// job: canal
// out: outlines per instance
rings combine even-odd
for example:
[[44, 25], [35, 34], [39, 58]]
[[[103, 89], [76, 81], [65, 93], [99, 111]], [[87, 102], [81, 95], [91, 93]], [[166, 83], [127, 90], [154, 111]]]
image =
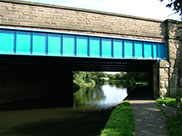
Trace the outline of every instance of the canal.
[[59, 107], [53, 108], [35, 109], [31, 109], [0, 111], [0, 136], [98, 136], [102, 128], [103, 128], [109, 117], [110, 113], [114, 107], [122, 101], [127, 95], [127, 88], [119, 88], [115, 86], [112, 86], [108, 84], [104, 85], [97, 86], [94, 88], [82, 88], [78, 90], [78, 91], [74, 93], [74, 103], [73, 107]]

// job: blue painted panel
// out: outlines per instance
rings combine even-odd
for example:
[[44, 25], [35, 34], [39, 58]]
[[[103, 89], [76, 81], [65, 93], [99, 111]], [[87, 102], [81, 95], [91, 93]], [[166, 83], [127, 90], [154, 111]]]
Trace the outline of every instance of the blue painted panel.
[[88, 37], [83, 37], [79, 36], [77, 37], [76, 38], [77, 52], [77, 56], [88, 56]]
[[99, 57], [100, 55], [100, 39], [98, 38], [90, 38], [89, 44], [90, 46], [88, 47], [90, 47], [89, 51], [91, 52], [89, 53], [91, 57]]
[[167, 47], [164, 43], [154, 42], [150, 42], [144, 41], [114, 38], [112, 36], [111, 38], [91, 36], [71, 34], [54, 33], [44, 32], [43, 31], [39, 33], [34, 31], [16, 30], [9, 30], [11, 29], [5, 30], [0, 28], [0, 54], [25, 55], [42, 55], [63, 56], [67, 56], [71, 57], [78, 56], [84, 57], [111, 58], [127, 58], [125, 59], [131, 58], [135, 59], [139, 58], [148, 59], [150, 58], [155, 59], [159, 58], [160, 59], [167, 59]]
[[134, 53], [136, 58], [143, 58], [144, 57], [143, 54], [143, 43], [141, 42], [135, 41], [134, 44], [134, 50], [135, 48]]
[[164, 58], [164, 45], [162, 44], [158, 44], [158, 57], [160, 58]]
[[110, 39], [102, 39], [102, 57], [107, 58], [113, 57], [112, 56], [112, 40]]
[[47, 41], [46, 37], [48, 37], [44, 34], [34, 33], [33, 36], [33, 40], [32, 44], [33, 42], [32, 49], [32, 54], [37, 55], [45, 55], [46, 53], [46, 39]]
[[19, 32], [17, 32], [16, 35], [16, 54], [23, 54], [21, 55], [25, 54], [26, 55], [31, 54], [31, 33]]
[[15, 35], [13, 31], [0, 31], [0, 53], [5, 54], [10, 54], [14, 53], [15, 39]]
[[61, 36], [60, 35], [50, 34], [48, 36], [48, 55], [59, 56], [61, 55]]
[[133, 42], [128, 40], [125, 40], [124, 43], [124, 57], [127, 58], [132, 58], [133, 56]]
[[165, 58], [168, 59], [167, 50], [167, 45], [165, 44], [163, 44], [164, 48], [164, 60]]
[[152, 58], [152, 44], [150, 43], [145, 42], [144, 45], [144, 57], [148, 59], [148, 58]]
[[63, 35], [63, 56], [75, 56], [75, 36], [65, 35]]
[[157, 57], [157, 44], [153, 44], [153, 58], [156, 59]]
[[113, 40], [113, 57], [116, 58], [122, 58], [123, 56], [123, 41], [121, 40]]

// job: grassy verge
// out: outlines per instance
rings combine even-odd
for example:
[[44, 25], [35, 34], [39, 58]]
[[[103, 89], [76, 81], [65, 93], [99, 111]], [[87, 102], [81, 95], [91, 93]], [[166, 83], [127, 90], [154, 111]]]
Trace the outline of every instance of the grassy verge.
[[113, 110], [107, 123], [106, 123], [105, 127], [101, 132], [100, 136], [134, 136], [134, 119], [132, 109], [130, 107], [130, 103], [127, 101], [126, 101], [121, 104], [120, 104]]
[[147, 82], [136, 82], [136, 85], [148, 85], [150, 83], [146, 81]]
[[[182, 128], [182, 120], [177, 121], [175, 117], [169, 117], [167, 120], [167, 128], [170, 135], [171, 136], [182, 136], [182, 130], [181, 132]], [[175, 98], [171, 98], [167, 97], [163, 99], [160, 98], [155, 101], [159, 103], [161, 104], [164, 104], [168, 106], [174, 107], [176, 106], [176, 102]]]
[[156, 101], [161, 104], [164, 104], [168, 106], [175, 107], [176, 106], [176, 102], [175, 98], [173, 98], [165, 97], [164, 99], [160, 98], [159, 97]]
[[182, 136], [182, 120], [177, 121], [175, 117], [170, 117], [169, 119], [168, 117], [167, 124], [167, 128], [169, 132], [170, 136]]

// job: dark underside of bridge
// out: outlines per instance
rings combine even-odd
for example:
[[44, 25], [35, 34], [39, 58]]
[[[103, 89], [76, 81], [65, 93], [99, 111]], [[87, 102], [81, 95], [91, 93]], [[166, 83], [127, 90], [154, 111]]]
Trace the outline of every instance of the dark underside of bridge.
[[16, 67], [36, 66], [48, 67], [63, 69], [70, 71], [119, 71], [117, 72], [126, 71], [131, 71], [135, 72], [139, 71], [144, 72], [148, 72], [152, 70], [154, 64], [157, 63], [157, 60], [134, 59], [109, 59], [87, 58], [67, 57], [57, 57], [37, 56], [21, 56], [5, 55], [1, 55], [0, 58], [0, 64], [11, 65], [16, 65]]
[[21, 103], [20, 109], [25, 108], [34, 108], [58, 106], [69, 106], [73, 104], [73, 90], [72, 92], [73, 75], [72, 71], [115, 71], [119, 72], [126, 71], [139, 72], [137, 71], [145, 72], [149, 72], [151, 76], [151, 83], [153, 78], [153, 65], [158, 61], [150, 60], [114, 59], [83, 58], [59, 57], [33, 56], [22, 56], [4, 55], [0, 55], [0, 72], [1, 76], [0, 81], [0, 110], [4, 110], [11, 109], [15, 106], [19, 105], [19, 101], [23, 102], [23, 106]]

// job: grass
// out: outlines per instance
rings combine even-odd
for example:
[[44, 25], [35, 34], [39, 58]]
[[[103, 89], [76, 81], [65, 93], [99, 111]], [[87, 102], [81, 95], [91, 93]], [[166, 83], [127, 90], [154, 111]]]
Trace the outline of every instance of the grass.
[[182, 120], [177, 121], [175, 117], [170, 117], [169, 119], [168, 117], [167, 124], [167, 128], [169, 132], [170, 136], [182, 136]]
[[164, 99], [160, 98], [159, 97], [156, 101], [161, 104], [165, 104], [167, 106], [176, 107], [176, 102], [175, 98], [173, 98], [165, 97]]
[[136, 85], [148, 85], [150, 83], [146, 81], [147, 82], [136, 82]]
[[130, 103], [128, 101], [124, 101], [124, 102], [118, 105], [112, 112], [108, 121], [105, 126], [105, 127], [101, 132], [100, 136], [134, 136], [135, 132], [134, 134], [134, 118], [132, 110], [130, 107]]
[[[173, 116], [174, 117], [169, 117], [169, 119], [166, 115], [167, 119], [167, 128], [170, 135], [171, 136], [182, 136], [182, 130], [181, 132], [182, 128], [182, 120], [175, 120], [177, 119]], [[156, 100], [158, 103], [168, 105], [166, 106], [176, 107], [176, 99], [174, 98], [165, 97], [164, 99], [159, 98]]]

